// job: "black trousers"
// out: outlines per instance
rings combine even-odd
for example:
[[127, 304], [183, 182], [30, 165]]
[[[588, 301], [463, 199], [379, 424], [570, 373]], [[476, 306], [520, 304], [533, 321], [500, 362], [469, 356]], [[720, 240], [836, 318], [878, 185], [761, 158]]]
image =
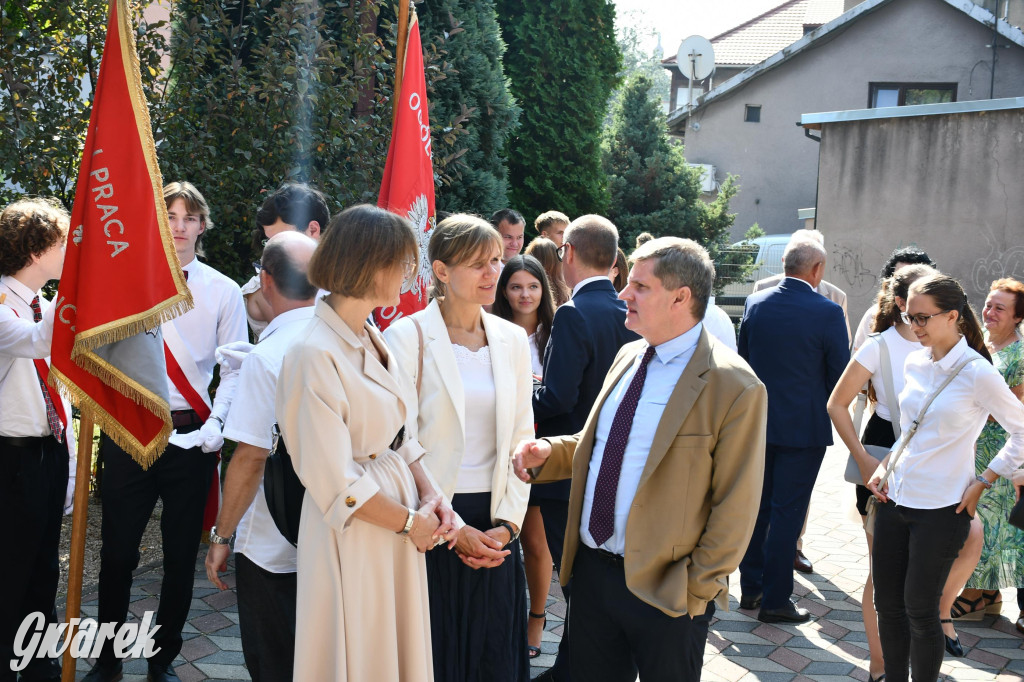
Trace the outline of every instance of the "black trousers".
[[694, 618], [688, 616], [672, 617], [636, 597], [626, 586], [623, 561], [581, 545], [575, 559], [573, 573], [574, 587], [573, 622], [571, 649], [571, 675], [575, 680], [600, 680], [604, 682], [634, 682], [638, 677], [645, 682], [699, 682], [708, 629], [716, 606], [710, 602], [705, 613]]
[[[216, 467], [216, 455], [202, 452], [199, 447], [186, 450], [170, 445], [148, 470], [144, 470], [115, 443], [104, 435], [100, 444], [104, 466], [101, 563], [98, 618], [100, 622], [123, 623], [127, 617], [133, 573], [140, 560], [139, 547], [143, 533], [158, 499], [163, 501], [161, 528], [164, 573], [155, 624], [161, 626], [154, 636], [154, 645], [160, 648], [149, 661], [169, 666], [182, 648], [181, 634], [191, 605], [196, 559], [202, 531], [203, 512], [210, 482]], [[100, 662], [111, 665], [117, 660], [112, 642], [108, 640], [99, 657]], [[178, 429], [183, 432], [199, 429], [197, 425]]]
[[782, 609], [790, 600], [793, 590], [793, 564], [796, 552], [796, 544], [805, 520], [814, 485], [825, 451], [825, 447], [791, 448], [768, 444], [766, 448], [765, 469], [760, 506], [751, 541], [740, 564], [741, 594], [752, 596], [763, 594], [762, 609]]
[[956, 514], [956, 505], [937, 509], [915, 509], [899, 506], [891, 501], [878, 505], [872, 554], [875, 604], [888, 682], [908, 681], [908, 666], [912, 667], [914, 682], [937, 681], [944, 654], [944, 638], [940, 623], [939, 600], [952, 565], [967, 537], [971, 520], [966, 511]]
[[295, 646], [297, 573], [274, 573], [264, 569], [240, 553], [235, 553], [235, 562], [239, 623], [244, 659], [253, 682], [289, 682], [292, 678]]
[[[16, 634], [25, 617], [31, 613], [42, 612], [47, 624], [56, 622], [55, 600], [59, 577], [58, 554], [64, 503], [69, 475], [68, 469], [69, 457], [66, 445], [49, 436], [33, 439], [23, 446], [0, 437], [0, 518], [8, 519], [5, 529], [5, 545], [13, 555], [0, 562], [0, 583], [9, 591], [0, 601], [0, 681], [12, 682], [17, 675], [10, 668]], [[23, 680], [51, 679], [60, 676], [60, 659], [34, 658], [21, 674]]]
[[[568, 522], [568, 499], [538, 498], [532, 501], [537, 503], [541, 511], [547, 542], [552, 558], [556, 574], [560, 573], [565, 534]], [[550, 670], [555, 682], [570, 682], [569, 622], [571, 582], [561, 587], [566, 604], [566, 616], [555, 662]]]

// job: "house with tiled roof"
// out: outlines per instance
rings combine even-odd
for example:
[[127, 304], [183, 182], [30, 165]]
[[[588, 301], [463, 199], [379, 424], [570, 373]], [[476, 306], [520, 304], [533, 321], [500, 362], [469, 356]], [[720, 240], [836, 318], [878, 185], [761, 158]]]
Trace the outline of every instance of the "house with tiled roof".
[[[714, 71], [709, 77], [694, 83], [694, 97], [698, 96], [783, 49], [816, 28], [840, 15], [843, 10], [843, 0], [789, 0], [763, 13], [710, 39], [715, 54]], [[678, 69], [676, 54], [662, 60], [663, 67], [669, 70], [672, 76], [670, 99], [670, 112], [685, 104], [689, 85], [687, 77]]]
[[[849, 9], [726, 80], [718, 76], [691, 106], [679, 105], [668, 114], [669, 132], [684, 142], [687, 161], [713, 168], [712, 188], [729, 174], [738, 176], [739, 191], [729, 204], [736, 217], [733, 236], [738, 239], [755, 222], [768, 233], [787, 233], [802, 226], [797, 211], [816, 206], [818, 158], [817, 137], [796, 125], [804, 113], [1024, 96], [1024, 36], [1019, 15], [1002, 18], [1007, 6], [1000, 0], [1000, 18], [994, 23], [993, 12], [970, 0], [848, 0]], [[930, 197], [908, 192], [908, 202], [929, 201]], [[796, 6], [796, 0], [772, 10]]]

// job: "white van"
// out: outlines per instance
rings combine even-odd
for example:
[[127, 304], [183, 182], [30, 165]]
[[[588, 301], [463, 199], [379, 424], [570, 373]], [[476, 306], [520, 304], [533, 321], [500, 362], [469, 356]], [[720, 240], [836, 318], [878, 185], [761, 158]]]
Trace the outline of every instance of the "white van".
[[[723, 308], [735, 322], [742, 317], [746, 298], [753, 290], [753, 285], [756, 281], [783, 273], [782, 256], [792, 234], [774, 234], [732, 244], [726, 252], [756, 246], [758, 250], [754, 262], [754, 267], [742, 282], [733, 282], [726, 286], [722, 294], [716, 297], [716, 304]], [[727, 266], [718, 266], [724, 270]]]

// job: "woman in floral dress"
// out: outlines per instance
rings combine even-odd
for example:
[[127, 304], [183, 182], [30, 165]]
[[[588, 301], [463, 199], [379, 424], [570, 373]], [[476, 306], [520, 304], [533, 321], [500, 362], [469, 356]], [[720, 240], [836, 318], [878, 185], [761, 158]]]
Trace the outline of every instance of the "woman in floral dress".
[[[980, 620], [986, 613], [999, 614], [1002, 606], [999, 589], [1010, 587], [1018, 587], [1018, 604], [1022, 612], [1017, 621], [1017, 629], [1024, 632], [1024, 574], [1024, 532], [1009, 523], [1006, 518], [1015, 501], [1014, 487], [1010, 479], [1000, 478], [978, 504], [977, 511], [984, 525], [984, 543], [981, 558], [966, 587], [953, 605], [952, 616], [964, 620]], [[995, 365], [1018, 398], [1024, 398], [1024, 349], [1020, 329], [1024, 313], [1024, 284], [1007, 277], [993, 282], [983, 312], [986, 341]], [[981, 473], [1004, 444], [1008, 436], [1002, 427], [990, 419], [976, 443], [976, 470]]]

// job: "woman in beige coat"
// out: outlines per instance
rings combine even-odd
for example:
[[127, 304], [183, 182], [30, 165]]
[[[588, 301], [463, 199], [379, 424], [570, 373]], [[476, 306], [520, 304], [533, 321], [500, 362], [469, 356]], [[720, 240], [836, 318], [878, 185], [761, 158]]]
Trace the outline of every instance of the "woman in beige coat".
[[527, 658], [525, 580], [517, 537], [528, 505], [529, 487], [514, 475], [510, 458], [517, 443], [533, 435], [532, 372], [527, 334], [521, 327], [483, 311], [483, 306], [494, 303], [502, 248], [500, 236], [487, 222], [469, 215], [455, 215], [441, 222], [432, 232], [428, 250], [434, 276], [433, 299], [426, 309], [393, 324], [384, 335], [400, 364], [411, 374], [418, 372], [420, 352], [423, 358], [419, 392], [418, 439], [429, 452], [423, 459], [464, 524], [451, 544], [455, 551], [435, 550], [427, 558], [435, 679], [446, 682], [516, 682], [529, 680], [529, 662]]
[[403, 439], [408, 408], [403, 399], [412, 388], [377, 330], [365, 322], [373, 308], [396, 304], [403, 281], [411, 274], [417, 261], [417, 243], [411, 227], [404, 219], [365, 204], [351, 208], [336, 216], [309, 263], [309, 282], [332, 293], [316, 303], [313, 321], [283, 363], [277, 394], [276, 415], [299, 478], [306, 487], [299, 532], [295, 680], [429, 682], [433, 679], [424, 551], [443, 541], [454, 520], [420, 461], [424, 451], [415, 440]]

